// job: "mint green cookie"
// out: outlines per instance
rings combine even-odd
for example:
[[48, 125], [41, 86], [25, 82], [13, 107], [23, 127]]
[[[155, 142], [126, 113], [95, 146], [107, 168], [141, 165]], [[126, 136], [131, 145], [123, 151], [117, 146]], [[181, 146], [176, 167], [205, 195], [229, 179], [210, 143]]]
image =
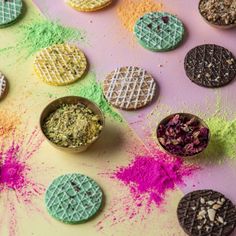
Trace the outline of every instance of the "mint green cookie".
[[21, 15], [23, 6], [22, 0], [1, 0], [0, 3], [0, 27], [6, 27], [10, 25], [11, 25], [11, 23], [15, 22], [17, 18]]
[[102, 204], [103, 194], [101, 189], [95, 181], [88, 177], [80, 174], [68, 174], [59, 177], [53, 181], [46, 191], [45, 199], [46, 207], [50, 215], [56, 219], [61, 221], [65, 223], [74, 224], [80, 223], [84, 222], [88, 220], [96, 214], [100, 208]]
[[139, 43], [144, 47], [150, 50], [159, 52], [168, 51], [176, 48], [179, 43], [183, 40], [184, 34], [184, 27], [182, 22], [176, 17], [168, 13], [164, 12], [152, 12], [145, 15], [138, 20], [135, 25], [134, 30], [135, 35]]

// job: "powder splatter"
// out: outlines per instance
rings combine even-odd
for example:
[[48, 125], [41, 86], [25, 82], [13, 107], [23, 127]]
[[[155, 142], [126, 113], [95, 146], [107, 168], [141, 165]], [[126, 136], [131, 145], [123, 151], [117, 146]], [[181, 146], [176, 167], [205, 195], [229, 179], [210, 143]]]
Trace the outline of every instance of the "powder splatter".
[[46, 20], [41, 20], [37, 21], [34, 21], [28, 24], [23, 25], [19, 27], [20, 29], [18, 33], [19, 35], [19, 43], [15, 47], [11, 47], [6, 49], [2, 49], [1, 51], [12, 49], [19, 50], [25, 49], [27, 53], [27, 57], [32, 55], [42, 49], [51, 46], [55, 44], [59, 44], [67, 42], [73, 42], [84, 41], [85, 37], [84, 33], [77, 29], [62, 26], [59, 23]]
[[43, 141], [43, 138], [38, 128], [36, 128], [29, 137], [21, 133], [18, 134], [14, 131], [11, 136], [5, 139], [1, 139], [0, 144], [0, 187], [1, 199], [4, 203], [4, 208], [6, 209], [6, 213], [1, 215], [0, 221], [2, 225], [7, 223], [8, 220], [9, 235], [13, 236], [17, 235], [17, 210], [19, 203], [20, 205], [24, 204], [29, 209], [34, 208], [34, 202], [35, 198], [41, 195], [45, 190], [44, 186], [35, 181], [35, 175], [38, 171], [38, 169], [35, 169], [29, 165], [28, 161], [32, 158], [34, 154], [39, 148]]
[[236, 131], [235, 133], [236, 127], [236, 118], [231, 120], [229, 120], [225, 117], [218, 114], [215, 115], [207, 119], [206, 122], [208, 125], [211, 131], [211, 139], [208, 147], [206, 153], [206, 155], [210, 157], [211, 156], [215, 157], [215, 158], [219, 156], [222, 157], [228, 157], [232, 159], [236, 159]]
[[[164, 206], [167, 193], [174, 190], [179, 186], [184, 185], [184, 179], [194, 174], [195, 170], [200, 169], [197, 166], [184, 163], [183, 159], [173, 157], [159, 151], [158, 149], [153, 150], [151, 155], [136, 156], [132, 162], [127, 167], [118, 167], [116, 171], [111, 174], [104, 174], [109, 176], [113, 179], [120, 182], [128, 188], [131, 196], [126, 196], [116, 201], [113, 201], [112, 205], [108, 212], [104, 214], [104, 219], [97, 224], [98, 231], [103, 229], [103, 223], [108, 219], [112, 221], [111, 226], [128, 220], [138, 221], [136, 219], [144, 220], [156, 207], [160, 209]], [[120, 212], [122, 208], [123, 212]]]
[[117, 13], [120, 20], [122, 24], [128, 31], [133, 32], [133, 29], [136, 22], [140, 17], [147, 13], [154, 11], [159, 11], [163, 10], [163, 4], [161, 3], [157, 3], [156, 1], [152, 0], [122, 0], [120, 4], [117, 9]]
[[118, 169], [118, 170], [113, 177], [121, 181], [130, 188], [131, 193], [134, 199], [138, 202], [142, 201], [143, 196], [148, 196], [148, 203], [147, 207], [149, 207], [151, 203], [155, 203], [157, 206], [161, 205], [164, 201], [165, 193], [169, 190], [173, 190], [177, 187], [175, 186], [184, 184], [184, 177], [191, 175], [195, 169], [195, 167], [189, 166], [185, 166], [182, 159], [173, 158], [159, 151], [155, 156], [139, 156], [135, 157], [134, 161], [127, 167], [123, 167]]
[[100, 84], [96, 82], [96, 78], [94, 73], [89, 73], [85, 79], [84, 79], [83, 83], [71, 85], [69, 88], [68, 86], [69, 94], [72, 95], [84, 97], [96, 103], [102, 110], [105, 114], [117, 121], [122, 122], [122, 118], [118, 113], [113, 110], [104, 97], [101, 85]]
[[20, 118], [16, 115], [18, 114], [12, 114], [6, 111], [0, 111], [0, 137], [4, 137], [9, 135], [16, 127], [18, 125], [21, 123]]

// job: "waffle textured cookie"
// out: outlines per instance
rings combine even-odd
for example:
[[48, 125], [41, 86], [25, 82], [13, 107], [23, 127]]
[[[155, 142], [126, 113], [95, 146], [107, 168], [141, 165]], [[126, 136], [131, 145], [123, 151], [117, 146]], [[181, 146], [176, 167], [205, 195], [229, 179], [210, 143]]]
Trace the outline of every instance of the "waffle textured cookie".
[[59, 177], [53, 181], [46, 191], [45, 199], [46, 207], [50, 215], [56, 219], [65, 223], [72, 224], [82, 223], [88, 220], [96, 214], [100, 208], [102, 204], [103, 194], [101, 189], [95, 181], [88, 177], [80, 174], [68, 174]]
[[54, 45], [50, 47], [44, 49], [37, 54], [34, 64], [35, 71], [39, 78], [48, 84], [53, 85], [57, 85], [57, 86], [70, 84], [76, 81], [81, 78], [84, 74], [86, 70], [87, 66], [87, 62], [84, 54], [78, 47], [74, 45], [64, 44], [60, 44], [58, 45]]
[[220, 46], [212, 44], [208, 44], [204, 45], [200, 45], [190, 50], [187, 54], [185, 58], [184, 66], [185, 68], [186, 74], [191, 81], [201, 86], [212, 88], [224, 86], [233, 80], [236, 76], [236, 61], [232, 53], [228, 50]]
[[20, 16], [22, 12], [23, 6], [22, 0], [1, 0], [0, 3], [0, 27], [6, 27], [15, 22], [19, 16]]
[[73, 8], [79, 11], [86, 12], [96, 11], [101, 9], [111, 4], [112, 0], [67, 0], [67, 4], [71, 6]]
[[134, 110], [143, 107], [152, 101], [155, 94], [156, 88], [156, 84], [152, 76], [144, 70], [144, 69], [132, 66], [122, 67], [117, 69], [109, 74], [105, 79], [103, 83], [103, 88], [104, 94], [109, 103], [111, 103], [115, 107], [126, 110]]
[[6, 95], [7, 91], [8, 84], [7, 80], [3, 74], [2, 75], [0, 71], [0, 100]]
[[236, 226], [236, 209], [232, 202], [228, 199], [222, 194], [218, 192], [211, 190], [197, 190], [189, 193], [182, 198], [178, 205], [177, 212], [178, 219], [181, 226], [188, 235], [195, 236], [227, 236], [231, 234]]
[[173, 49], [177, 47], [177, 46], [182, 40], [184, 36], [184, 32], [185, 32], [183, 24], [178, 18], [168, 13], [164, 12], [151, 12], [153, 13], [148, 13], [141, 17], [136, 23], [134, 28], [134, 32], [137, 39], [140, 44], [144, 47], [150, 50], [155, 51], [168, 51]]

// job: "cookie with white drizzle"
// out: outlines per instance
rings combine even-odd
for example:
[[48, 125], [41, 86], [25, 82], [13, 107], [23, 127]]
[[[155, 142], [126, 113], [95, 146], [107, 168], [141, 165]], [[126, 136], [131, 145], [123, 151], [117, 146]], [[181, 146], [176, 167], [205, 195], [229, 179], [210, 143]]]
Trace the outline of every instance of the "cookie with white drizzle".
[[67, 4], [73, 8], [78, 11], [85, 12], [91, 12], [99, 10], [111, 4], [112, 2], [112, 0], [66, 0]]
[[153, 99], [155, 95], [156, 89], [156, 83], [152, 76], [147, 72], [143, 69], [138, 67], [132, 66], [128, 66], [124, 67], [118, 68], [109, 74], [108, 74], [103, 83], [103, 87], [104, 95], [108, 102], [115, 107], [126, 110], [134, 110], [145, 106], [150, 103]]
[[52, 85], [59, 86], [70, 84], [76, 81], [82, 77], [86, 71], [87, 67], [87, 62], [86, 58], [84, 54], [76, 45], [64, 44], [58, 44], [44, 49], [39, 52], [36, 57], [34, 64], [34, 69], [39, 78], [48, 84]]
[[139, 43], [144, 47], [150, 50], [159, 52], [168, 51], [173, 49], [177, 47], [183, 39], [185, 31], [183, 23], [175, 16], [171, 14], [164, 12], [152, 12], [146, 14], [140, 18], [138, 20], [135, 25], [134, 30], [135, 35]]
[[100, 187], [94, 180], [87, 176], [78, 173], [69, 174], [63, 175], [57, 178], [51, 183], [46, 192], [45, 197], [45, 203], [49, 214], [56, 219], [65, 223], [70, 224], [76, 224], [85, 222], [92, 218], [100, 209], [102, 205], [103, 199], [103, 193]]
[[4, 96], [5, 98], [5, 96], [7, 92], [8, 86], [8, 82], [5, 76], [0, 72], [0, 101]]
[[236, 208], [233, 203], [222, 194], [218, 192], [211, 190], [198, 190], [189, 193], [183, 197], [180, 201], [178, 205], [177, 212], [178, 219], [181, 226], [188, 235], [193, 236], [208, 236], [212, 235], [217, 236], [227, 236], [231, 234], [234, 230], [236, 226]]
[[22, 0], [10, 0], [12, 1], [6, 0], [1, 0], [0, 3], [0, 28], [2, 27], [6, 27], [10, 25], [16, 21], [22, 13], [23, 5], [23, 4]]

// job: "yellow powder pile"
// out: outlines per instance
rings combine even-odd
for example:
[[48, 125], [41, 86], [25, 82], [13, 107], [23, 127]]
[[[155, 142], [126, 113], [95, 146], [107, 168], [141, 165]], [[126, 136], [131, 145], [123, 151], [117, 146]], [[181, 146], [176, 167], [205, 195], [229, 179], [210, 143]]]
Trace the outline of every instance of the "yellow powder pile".
[[0, 111], [0, 137], [8, 136], [16, 127], [18, 125], [21, 123], [19, 117], [15, 114], [11, 114], [5, 111]]
[[119, 18], [120, 19], [122, 24], [128, 31], [133, 32], [133, 29], [136, 22], [140, 17], [147, 13], [155, 11], [162, 11], [163, 9], [163, 5], [162, 3], [158, 3], [154, 0], [121, 0], [121, 1], [117, 9], [117, 13]]

